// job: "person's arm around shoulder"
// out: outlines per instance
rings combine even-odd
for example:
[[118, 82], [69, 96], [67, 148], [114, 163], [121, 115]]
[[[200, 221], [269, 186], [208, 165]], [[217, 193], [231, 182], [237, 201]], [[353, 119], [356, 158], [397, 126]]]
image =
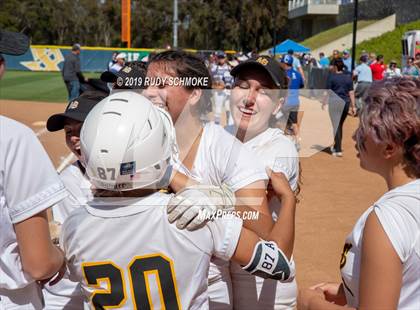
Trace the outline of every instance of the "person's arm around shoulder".
[[258, 219], [249, 219], [245, 218], [243, 219], [244, 227], [251, 230], [256, 233], [262, 238], [268, 238], [269, 235], [274, 223], [268, 205], [266, 193], [266, 186], [265, 182], [261, 180], [248, 185], [236, 191], [235, 194], [236, 201], [235, 210], [241, 213], [247, 212], [258, 211]]
[[[257, 274], [264, 277], [271, 278], [278, 278], [276, 272], [284, 273], [286, 277], [282, 280], [290, 280], [294, 275], [293, 265], [290, 260], [292, 249], [282, 246], [284, 240], [281, 232], [283, 224], [282, 222], [276, 222], [267, 239], [268, 241], [261, 240], [254, 232], [245, 228], [242, 229], [239, 241], [235, 252], [232, 258], [233, 260], [243, 266], [246, 271]], [[273, 185], [277, 188], [277, 192], [282, 200], [282, 207], [290, 209], [295, 208], [296, 200], [293, 192], [287, 182], [281, 184], [281, 189], [279, 184]]]
[[[295, 234], [295, 225], [296, 203], [296, 196], [289, 184], [287, 177], [283, 173], [279, 172], [267, 171], [270, 176], [269, 191], [273, 191], [281, 203], [281, 209], [277, 221], [276, 230], [272, 229], [271, 234], [275, 233], [276, 235], [278, 245], [284, 252], [289, 259], [293, 253]], [[275, 237], [270, 234], [271, 239]]]

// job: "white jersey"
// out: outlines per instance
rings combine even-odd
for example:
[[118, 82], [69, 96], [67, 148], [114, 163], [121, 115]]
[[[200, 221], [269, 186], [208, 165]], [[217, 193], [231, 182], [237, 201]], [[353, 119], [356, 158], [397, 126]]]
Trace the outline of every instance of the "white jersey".
[[122, 309], [133, 309], [136, 303], [138, 309], [149, 308], [161, 309], [165, 305], [167, 309], [208, 309], [207, 280], [210, 259], [213, 255], [228, 261], [235, 251], [242, 227], [242, 222], [239, 218], [219, 219], [209, 223], [202, 229], [194, 231], [180, 230], [167, 221], [167, 205], [172, 196], [158, 192], [143, 198], [120, 198], [117, 206], [108, 201], [94, 200], [87, 205], [74, 211], [64, 223], [61, 243], [65, 252], [71, 279], [80, 282], [85, 296], [91, 298], [91, 302], [109, 306], [118, 305]]
[[284, 173], [288, 180], [292, 190], [296, 190], [298, 184], [299, 174], [299, 156], [294, 143], [289, 138], [284, 135], [283, 131], [277, 128], [269, 128], [252, 139], [244, 143], [247, 147], [251, 149], [253, 153], [257, 155], [265, 167], [269, 167], [274, 172], [280, 172]]
[[82, 172], [80, 168], [80, 163], [77, 161], [65, 168], [60, 174], [60, 178], [64, 184], [69, 194], [70, 195], [52, 208], [54, 220], [62, 224], [64, 221], [72, 211], [80, 206], [86, 205], [86, 203], [94, 197], [91, 190], [91, 184], [87, 178]]
[[359, 304], [359, 281], [360, 277], [362, 241], [364, 228], [367, 218], [372, 211], [376, 214], [380, 223], [402, 263], [402, 283], [398, 306], [398, 309], [418, 309], [420, 301], [420, 190], [420, 179], [396, 188], [386, 193], [371, 207], [360, 217], [349, 236], [347, 237], [340, 265], [344, 288], [348, 306], [357, 308]]
[[[226, 183], [234, 192], [254, 182], [268, 179], [264, 166], [256, 162], [253, 154], [237, 139], [231, 135], [219, 125], [210, 122], [205, 124], [195, 160], [191, 172], [181, 164], [177, 168], [183, 173], [202, 184], [207, 184], [219, 186]], [[231, 287], [229, 266], [229, 262], [214, 257], [211, 264], [209, 274], [209, 291], [211, 306], [212, 309], [231, 309]]]
[[[23, 300], [27, 300], [27, 296], [38, 295], [31, 291], [26, 291], [22, 288], [33, 290], [37, 289], [33, 279], [23, 271], [19, 254], [19, 250], [13, 225], [23, 221], [47, 209], [65, 197], [67, 193], [44, 149], [31, 129], [15, 121], [0, 115], [0, 230], [0, 267], [1, 271], [0, 278], [0, 290], [1, 300], [6, 299], [7, 291], [19, 289]], [[32, 309], [34, 302], [28, 299], [28, 309]]]
[[[297, 289], [296, 279], [289, 283], [282, 283], [279, 281], [257, 277], [245, 272], [237, 263], [231, 263], [231, 271], [234, 301], [234, 309], [291, 309], [296, 305]], [[282, 172], [288, 180], [290, 185], [293, 190], [297, 188], [299, 176], [299, 162], [298, 153], [294, 143], [287, 137], [283, 133], [280, 129], [274, 128], [269, 128], [244, 144], [257, 156], [256, 160], [262, 163], [263, 167], [268, 167], [274, 172]], [[269, 206], [274, 219], [276, 220], [281, 207], [280, 203], [276, 196], [269, 201]]]
[[268, 179], [264, 166], [255, 162], [254, 155], [237, 139], [224, 130], [221, 126], [211, 122], [205, 124], [200, 142], [192, 170], [190, 171], [180, 163], [177, 169], [188, 176], [203, 184], [218, 185], [227, 184], [234, 192], [254, 182]]

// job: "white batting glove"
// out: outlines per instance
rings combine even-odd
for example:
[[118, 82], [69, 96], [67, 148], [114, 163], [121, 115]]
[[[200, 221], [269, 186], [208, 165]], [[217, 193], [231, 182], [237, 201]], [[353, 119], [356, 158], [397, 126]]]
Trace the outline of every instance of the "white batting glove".
[[200, 228], [206, 224], [218, 210], [230, 211], [234, 209], [235, 203], [235, 197], [233, 191], [225, 185], [220, 186], [204, 185], [199, 184], [187, 187], [176, 194], [170, 201], [167, 208], [169, 222], [172, 223], [176, 221], [177, 228], [182, 229], [186, 228], [191, 231]]

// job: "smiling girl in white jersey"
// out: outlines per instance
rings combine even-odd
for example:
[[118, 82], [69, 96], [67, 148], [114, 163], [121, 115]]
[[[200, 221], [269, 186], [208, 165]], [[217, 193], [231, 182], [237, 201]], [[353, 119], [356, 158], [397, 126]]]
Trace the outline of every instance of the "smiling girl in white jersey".
[[419, 309], [420, 303], [420, 144], [420, 82], [404, 78], [387, 80], [372, 86], [367, 97], [365, 107], [362, 111], [359, 126], [354, 136], [361, 168], [380, 175], [386, 183], [389, 190], [360, 217], [346, 240], [340, 263], [342, 283], [322, 283], [302, 292], [299, 298], [300, 309], [408, 309]]
[[[149, 86], [143, 93], [155, 104], [164, 107], [170, 114], [175, 125], [180, 159], [182, 161], [176, 169], [202, 184], [218, 185], [227, 184], [234, 191], [237, 198], [251, 197], [258, 202], [254, 205], [248, 206], [260, 211], [260, 217], [265, 215], [269, 222], [267, 227], [271, 227], [272, 223], [265, 196], [265, 181], [267, 177], [264, 166], [255, 162], [250, 152], [236, 139], [230, 135], [220, 126], [213, 123], [202, 124], [200, 116], [209, 112], [211, 108], [210, 93], [211, 77], [203, 61], [196, 56], [180, 51], [166, 51], [156, 55], [149, 61], [147, 76], [151, 78], [171, 78], [176, 77], [185, 78], [190, 77], [205, 78], [209, 84], [199, 87], [189, 87], [169, 85], [169, 84]], [[215, 259], [210, 269], [209, 282], [210, 308], [215, 309], [231, 309], [231, 284], [228, 263]], [[247, 221], [244, 226], [253, 225], [252, 221]]]
[[[281, 107], [285, 93], [281, 93], [280, 89], [287, 89], [288, 80], [285, 73], [280, 66], [278, 62], [268, 57], [262, 56], [255, 59], [247, 60], [233, 69], [231, 74], [236, 77], [230, 98], [231, 110], [235, 126], [228, 129], [250, 149], [260, 163], [273, 171], [271, 178], [277, 177], [279, 173], [283, 173], [287, 178], [292, 189], [296, 190], [298, 186], [299, 170], [298, 154], [294, 143], [277, 128], [270, 128], [270, 122], [274, 117]], [[234, 309], [289, 309], [295, 306], [297, 294], [296, 280], [289, 283], [282, 283], [268, 279], [253, 276], [245, 272], [236, 264], [231, 264], [231, 271], [234, 301]], [[295, 209], [281, 208], [280, 202], [269, 189], [268, 194], [270, 210], [274, 219], [281, 223], [284, 223], [284, 227], [294, 226]], [[293, 251], [294, 230], [285, 229], [282, 233], [285, 239], [292, 240], [289, 244], [289, 252]]]

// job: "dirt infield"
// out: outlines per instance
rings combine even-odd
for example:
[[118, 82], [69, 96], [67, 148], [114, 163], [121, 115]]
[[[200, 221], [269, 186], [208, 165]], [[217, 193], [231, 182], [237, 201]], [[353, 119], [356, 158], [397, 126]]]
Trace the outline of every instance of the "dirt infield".
[[[298, 282], [301, 287], [306, 287], [321, 281], [339, 281], [339, 262], [346, 235], [350, 232], [357, 218], [386, 190], [385, 183], [377, 176], [360, 169], [353, 143], [351, 139], [351, 134], [357, 126], [357, 118], [347, 118], [344, 128], [344, 139], [343, 144], [344, 158], [335, 158], [325, 152], [321, 152], [311, 157], [301, 159], [303, 180], [301, 195], [301, 202], [298, 206], [296, 232], [295, 252], [294, 256], [296, 261]], [[69, 153], [65, 146], [63, 132], [51, 133], [45, 131], [45, 121], [52, 114], [61, 112], [65, 109], [65, 104], [27, 102], [0, 100], [0, 113], [24, 123], [37, 132], [41, 141], [45, 147], [55, 166], [58, 167], [62, 161]]]

